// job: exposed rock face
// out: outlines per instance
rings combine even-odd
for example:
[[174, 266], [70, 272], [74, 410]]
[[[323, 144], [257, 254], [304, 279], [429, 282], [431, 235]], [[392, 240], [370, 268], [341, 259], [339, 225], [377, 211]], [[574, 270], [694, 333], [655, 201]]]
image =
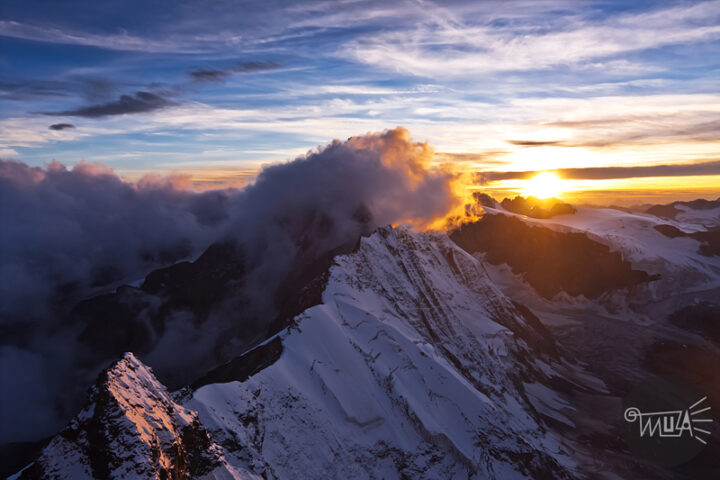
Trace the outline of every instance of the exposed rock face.
[[230, 478], [241, 474], [226, 464], [222, 450], [210, 438], [204, 427], [199, 423], [197, 414], [175, 403], [163, 385], [157, 381], [149, 368], [128, 353], [116, 364], [102, 374], [91, 390], [88, 404], [63, 432], [56, 436], [43, 451], [39, 459], [21, 473], [19, 479], [188, 479], [209, 477], [221, 471]]
[[621, 254], [613, 251], [607, 246], [592, 240], [584, 233], [566, 233], [539, 226], [532, 226], [516, 218], [504, 215], [486, 215], [479, 221], [463, 225], [451, 234], [450, 238], [462, 248], [471, 253], [482, 252], [487, 254], [486, 260], [495, 265], [505, 263], [511, 267], [514, 273], [519, 274], [544, 297], [551, 298], [562, 291], [574, 296], [583, 295], [589, 298], [595, 298], [607, 291], [634, 286], [658, 278], [643, 271], [633, 269], [631, 264], [623, 259]]
[[213, 383], [227, 383], [233, 381], [244, 381], [252, 375], [271, 365], [280, 358], [283, 350], [282, 343], [280, 337], [274, 337], [273, 339], [258, 346], [238, 357], [222, 365], [215, 368], [195, 381], [191, 385], [191, 389], [197, 389], [205, 385]]
[[205, 315], [232, 292], [236, 296], [242, 293], [245, 270], [245, 264], [242, 253], [238, 245], [230, 242], [212, 244], [195, 262], [180, 262], [169, 267], [153, 271], [147, 276], [142, 285], [141, 289], [148, 293], [162, 296], [169, 299], [168, 303], [163, 305], [163, 309], [187, 309], [200, 316]]

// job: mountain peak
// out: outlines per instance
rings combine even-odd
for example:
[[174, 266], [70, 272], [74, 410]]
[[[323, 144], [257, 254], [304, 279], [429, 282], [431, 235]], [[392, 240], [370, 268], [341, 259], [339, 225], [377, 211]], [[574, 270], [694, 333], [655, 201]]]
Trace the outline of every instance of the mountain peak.
[[201, 426], [196, 413], [175, 403], [163, 384], [156, 379], [151, 369], [143, 364], [132, 352], [126, 352], [122, 358], [102, 373], [92, 388], [86, 406], [44, 450], [38, 460], [20, 473], [19, 479], [53, 478], [66, 479], [116, 479], [129, 477], [143, 479], [182, 479], [197, 478], [217, 470], [235, 470], [226, 465], [221, 449], [213, 442], [205, 429]]

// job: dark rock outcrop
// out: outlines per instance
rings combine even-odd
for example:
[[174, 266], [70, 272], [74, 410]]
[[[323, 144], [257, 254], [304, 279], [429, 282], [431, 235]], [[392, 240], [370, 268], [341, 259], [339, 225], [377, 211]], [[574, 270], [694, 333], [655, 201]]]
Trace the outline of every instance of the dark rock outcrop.
[[[180, 317], [196, 329], [203, 328], [213, 318], [215, 330], [228, 329], [231, 324], [238, 327], [234, 335], [240, 339], [240, 348], [249, 348], [254, 340], [267, 338], [267, 324], [260, 324], [244, 307], [249, 302], [245, 286], [246, 267], [242, 250], [233, 242], [214, 243], [194, 262], [182, 262], [150, 272], [140, 287], [120, 286], [114, 292], [101, 295], [80, 302], [69, 314], [66, 325], [75, 325], [78, 331], [78, 340], [84, 348], [77, 353], [82, 364], [91, 367], [121, 356], [126, 350], [144, 354], [151, 352], [166, 332], [169, 325]], [[198, 363], [196, 371], [164, 369], [159, 372], [172, 388], [178, 387], [212, 366], [226, 360], [219, 351], [215, 353], [210, 348], [206, 358]]]
[[229, 242], [212, 244], [195, 262], [180, 262], [169, 267], [153, 271], [146, 278], [141, 288], [145, 292], [167, 298], [169, 301], [163, 305], [163, 309], [187, 309], [200, 316], [207, 315], [211, 308], [226, 298], [230, 292], [236, 295], [243, 290], [243, 280], [245, 272], [245, 264], [241, 250], [236, 244]]
[[225, 383], [233, 381], [243, 381], [252, 375], [272, 364], [279, 359], [283, 351], [282, 342], [280, 337], [276, 337], [268, 342], [260, 345], [227, 363], [216, 368], [192, 383], [190, 386], [193, 390], [212, 383]]
[[669, 238], [681, 238], [685, 237], [694, 239], [701, 243], [697, 252], [707, 257], [720, 255], [720, 227], [704, 231], [689, 233], [684, 232], [674, 226], [666, 224], [657, 225], [653, 228]]

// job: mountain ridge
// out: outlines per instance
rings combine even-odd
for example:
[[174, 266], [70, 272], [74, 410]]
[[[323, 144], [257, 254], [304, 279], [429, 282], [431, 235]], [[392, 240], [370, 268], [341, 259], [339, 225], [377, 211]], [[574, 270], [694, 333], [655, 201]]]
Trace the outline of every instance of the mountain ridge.
[[[180, 438], [178, 426], [197, 425], [194, 432], [208, 432], [207, 448], [196, 454], [230, 474], [286, 478], [294, 471], [294, 478], [343, 475], [353, 479], [370, 476], [430, 478], [446, 474], [507, 472], [522, 476], [551, 471], [559, 478], [576, 478], [568, 452], [558, 455], [559, 437], [553, 434], [532, 403], [565, 405], [543, 386], [558, 359], [531, 347], [522, 337], [547, 346], [548, 338], [531, 325], [520, 311], [489, 282], [480, 263], [441, 234], [416, 234], [407, 229], [385, 227], [362, 239], [355, 253], [335, 257], [321, 303], [303, 312], [281, 336], [282, 354], [241, 381], [207, 384], [192, 392], [179, 393], [178, 405], [131, 353], [117, 364], [144, 373], [132, 381], [149, 387], [162, 405], [170, 405], [179, 417], [159, 415], [165, 428], [160, 432], [174, 439], [158, 443], [172, 450]], [[83, 449], [65, 449], [67, 434], [60, 434], [19, 478], [51, 478], [37, 474], [38, 464], [48, 472], [53, 458]], [[154, 471], [176, 472], [168, 478], [181, 478], [185, 471], [172, 462], [144, 464], [135, 478], [151, 478]], [[90, 413], [87, 406], [68, 428], [75, 432]], [[105, 478], [98, 466], [81, 471], [89, 478]], [[140, 444], [139, 451], [149, 451], [149, 441], [139, 433]], [[565, 417], [546, 405], [544, 414]], [[297, 442], [299, 431], [305, 431], [303, 442]], [[82, 453], [71, 457], [82, 463]]]

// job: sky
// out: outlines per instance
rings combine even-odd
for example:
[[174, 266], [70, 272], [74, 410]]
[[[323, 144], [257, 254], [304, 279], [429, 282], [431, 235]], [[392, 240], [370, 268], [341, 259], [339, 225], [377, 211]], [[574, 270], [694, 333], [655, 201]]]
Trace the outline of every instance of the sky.
[[129, 181], [149, 173], [184, 174], [193, 189], [207, 189], [247, 183], [263, 165], [289, 160], [330, 141], [405, 126], [416, 141], [427, 141], [435, 150], [435, 161], [464, 174], [467, 188], [503, 195], [520, 192], [539, 170], [558, 169], [566, 198], [593, 203], [661, 203], [666, 200], [720, 197], [720, 1], [565, 1], [561, 0], [475, 1], [256, 1], [122, 1], [0, 1], [0, 157], [40, 167], [55, 160], [69, 166], [82, 162], [103, 162]]

